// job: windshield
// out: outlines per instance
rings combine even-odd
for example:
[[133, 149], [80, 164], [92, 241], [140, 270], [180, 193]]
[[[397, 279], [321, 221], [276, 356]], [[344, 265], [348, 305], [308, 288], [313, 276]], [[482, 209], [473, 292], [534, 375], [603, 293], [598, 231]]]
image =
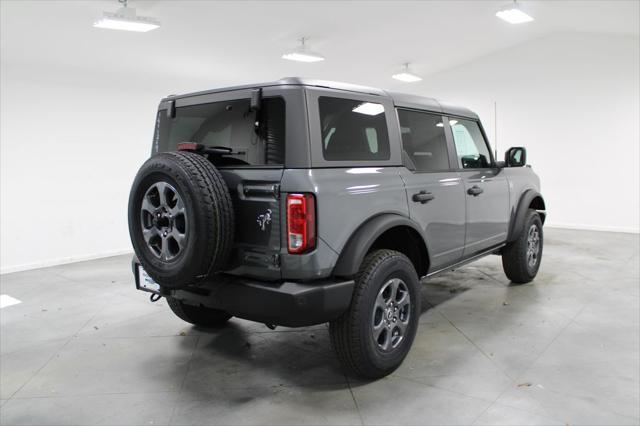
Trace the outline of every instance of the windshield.
[[250, 110], [250, 99], [234, 100], [180, 107], [176, 108], [174, 118], [169, 117], [166, 110], [158, 111], [154, 141], [154, 152], [162, 152], [176, 150], [178, 142], [194, 142], [211, 147], [225, 147], [230, 149], [229, 153], [212, 158], [215, 164], [221, 166], [247, 166], [280, 165], [284, 164], [285, 104], [283, 98], [264, 98], [258, 112]]

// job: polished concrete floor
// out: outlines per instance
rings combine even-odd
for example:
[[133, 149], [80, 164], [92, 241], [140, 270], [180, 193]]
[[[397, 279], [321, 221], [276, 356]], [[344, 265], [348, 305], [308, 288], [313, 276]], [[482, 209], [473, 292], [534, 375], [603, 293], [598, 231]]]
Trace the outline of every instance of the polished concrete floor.
[[1, 292], [23, 302], [0, 310], [0, 425], [35, 424], [137, 424], [273, 424], [452, 424], [637, 425], [640, 421], [640, 284], [639, 235], [547, 229], [542, 268], [534, 284], [511, 286], [503, 274], [499, 258], [495, 255], [423, 285], [424, 311], [416, 340], [404, 364], [389, 378], [366, 383], [343, 374], [331, 350], [326, 325], [302, 329], [277, 328], [274, 332], [260, 324], [234, 319], [223, 330], [196, 329], [174, 317], [164, 302], [150, 303], [147, 295], [134, 290], [127, 256], [117, 257], [1, 276]]

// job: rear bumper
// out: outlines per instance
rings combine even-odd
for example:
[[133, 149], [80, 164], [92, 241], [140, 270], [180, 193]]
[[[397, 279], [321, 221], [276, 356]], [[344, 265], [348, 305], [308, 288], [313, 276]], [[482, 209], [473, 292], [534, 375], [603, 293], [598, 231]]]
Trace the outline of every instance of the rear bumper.
[[[269, 324], [296, 327], [324, 323], [335, 319], [348, 309], [353, 292], [354, 280], [325, 280], [309, 282], [265, 282], [226, 275], [220, 275], [210, 282], [203, 283], [196, 287], [177, 290], [160, 289], [160, 295], [176, 298], [190, 304], [224, 310], [237, 317]], [[150, 292], [140, 286], [137, 270], [139, 264], [135, 258], [132, 263], [137, 289]]]

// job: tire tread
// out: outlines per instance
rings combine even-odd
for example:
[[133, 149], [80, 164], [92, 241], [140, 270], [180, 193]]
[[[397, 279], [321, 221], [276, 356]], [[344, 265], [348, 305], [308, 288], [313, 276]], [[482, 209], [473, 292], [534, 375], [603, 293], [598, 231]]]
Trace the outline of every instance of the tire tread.
[[[135, 181], [129, 206], [129, 218], [131, 238], [139, 260], [147, 272], [159, 283], [170, 288], [180, 288], [186, 285], [197, 283], [223, 268], [228, 262], [232, 249], [235, 225], [232, 200], [227, 186], [221, 174], [209, 160], [203, 156], [192, 152], [172, 151], [158, 154], [150, 158], [141, 168]], [[198, 211], [192, 213], [193, 222], [200, 222], [203, 228], [198, 230], [198, 238], [202, 238], [204, 250], [199, 251], [205, 255], [190, 258], [193, 263], [182, 273], [161, 271], [148, 261], [137, 246], [135, 231], [131, 231], [132, 221], [137, 220], [135, 208], [132, 202], [137, 183], [150, 174], [156, 172], [166, 175], [184, 187], [189, 189]], [[196, 215], [201, 220], [195, 220]]]
[[361, 311], [366, 308], [364, 295], [372, 284], [372, 277], [382, 263], [395, 258], [401, 259], [413, 268], [409, 259], [403, 254], [393, 250], [383, 249], [372, 252], [366, 256], [355, 278], [355, 285], [354, 292], [349, 309], [339, 318], [330, 323], [330, 340], [339, 360], [344, 367], [359, 376], [370, 378], [377, 378], [387, 375], [390, 371], [382, 371], [366, 359], [366, 342], [362, 342], [362, 337], [359, 329], [360, 325], [358, 319], [362, 316]]
[[542, 240], [542, 232], [541, 221], [536, 210], [530, 208], [526, 215], [523, 228], [517, 238], [502, 249], [502, 263], [505, 274], [513, 283], [523, 284], [531, 281], [535, 278], [535, 274], [532, 275], [528, 270], [527, 265], [526, 253], [527, 239], [527, 234], [526, 230], [529, 228], [533, 221], [538, 221], [540, 232], [540, 237]]

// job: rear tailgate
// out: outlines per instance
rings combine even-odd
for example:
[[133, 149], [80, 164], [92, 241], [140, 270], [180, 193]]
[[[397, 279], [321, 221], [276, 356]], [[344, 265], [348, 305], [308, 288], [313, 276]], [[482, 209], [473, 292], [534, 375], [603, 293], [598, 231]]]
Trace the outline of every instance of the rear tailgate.
[[235, 232], [233, 249], [227, 273], [265, 280], [280, 280], [281, 221], [279, 191], [284, 168], [285, 146], [285, 126], [286, 104], [283, 96], [279, 96], [276, 90], [244, 89], [179, 98], [174, 101], [175, 109], [161, 110], [157, 116], [155, 152], [175, 150], [178, 144], [184, 144], [186, 149], [196, 149], [202, 151], [221, 173], [229, 189], [234, 208]]
[[231, 274], [249, 276], [266, 280], [276, 280], [281, 278], [280, 265], [281, 235], [282, 221], [280, 203], [280, 184], [284, 169], [220, 169], [220, 170], [229, 188], [234, 205], [235, 223], [235, 234], [234, 247], [230, 268], [227, 272]]

